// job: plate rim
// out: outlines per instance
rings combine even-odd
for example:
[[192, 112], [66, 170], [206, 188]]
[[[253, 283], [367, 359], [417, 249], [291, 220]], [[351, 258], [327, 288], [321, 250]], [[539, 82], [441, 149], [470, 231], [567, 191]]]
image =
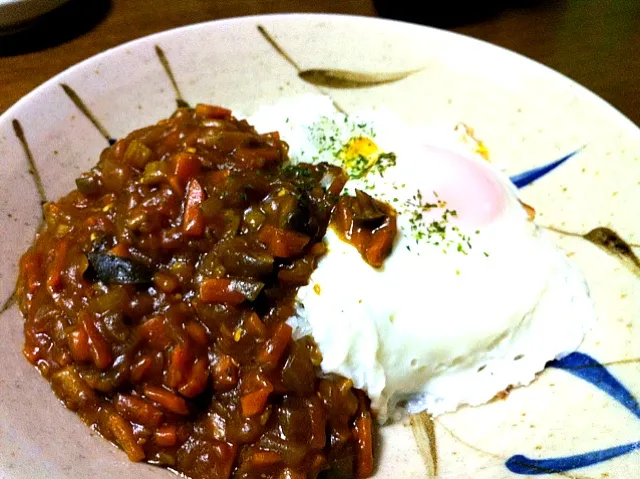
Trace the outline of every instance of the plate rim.
[[597, 104], [601, 112], [617, 119], [619, 128], [623, 128], [640, 139], [640, 127], [609, 102], [570, 77], [544, 64], [525, 55], [496, 44], [461, 33], [420, 24], [372, 16], [325, 13], [278, 13], [270, 14], [249, 15], [210, 20], [181, 26], [147, 35], [116, 45], [89, 57], [69, 67], [43, 82], [18, 100], [0, 115], [0, 128], [5, 122], [9, 123], [27, 105], [36, 97], [55, 85], [63, 82], [65, 78], [90, 67], [96, 63], [122, 51], [147, 43], [154, 43], [165, 37], [209, 26], [221, 26], [254, 21], [256, 23], [280, 19], [286, 19], [290, 21], [301, 20], [349, 21], [366, 22], [378, 25], [393, 25], [428, 30], [431, 34], [452, 38], [477, 45], [484, 49], [493, 49], [503, 55], [531, 68], [536, 68], [550, 78], [567, 83], [576, 89], [580, 98]]
[[[144, 36], [112, 47], [77, 63], [48, 79], [25, 95], [0, 115], [0, 127], [8, 126], [14, 118], [20, 117], [25, 109], [31, 109], [38, 100], [44, 96], [47, 101], [43, 107], [47, 110], [52, 91], [59, 88], [59, 84], [94, 67], [99, 62], [125, 54], [127, 50], [140, 51], [157, 42], [162, 42], [168, 38], [173, 39], [183, 36], [184, 32], [199, 30], [196, 35], [205, 34], [209, 31], [239, 24], [264, 22], [268, 26], [269, 22], [287, 19], [292, 22], [301, 21], [351, 22], [362, 22], [371, 24], [376, 28], [387, 29], [389, 25], [398, 25], [428, 31], [427, 36], [431, 38], [441, 38], [446, 41], [453, 40], [477, 47], [483, 53], [495, 53], [500, 62], [522, 65], [537, 71], [555, 87], [571, 86], [578, 100], [593, 107], [593, 114], [596, 119], [609, 119], [613, 124], [613, 130], [627, 132], [633, 140], [640, 140], [640, 128], [615, 107], [593, 92], [569, 77], [531, 58], [503, 47], [466, 35], [423, 25], [378, 18], [352, 15], [288, 13], [284, 14], [252, 15], [194, 23]], [[565, 108], [557, 108], [562, 112]], [[528, 76], [528, 70], [523, 76]]]

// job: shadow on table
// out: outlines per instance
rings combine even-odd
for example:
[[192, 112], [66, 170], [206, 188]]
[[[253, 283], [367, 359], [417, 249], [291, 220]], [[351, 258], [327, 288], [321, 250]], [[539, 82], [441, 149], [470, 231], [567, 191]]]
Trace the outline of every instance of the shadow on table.
[[49, 13], [22, 26], [13, 33], [6, 33], [0, 36], [0, 56], [14, 56], [42, 50], [56, 46], [71, 40], [88, 32], [103, 20], [111, 9], [111, 0], [70, 0], [69, 2]]
[[558, 2], [561, 0], [490, 0], [467, 2], [454, 2], [446, 0], [372, 0], [378, 16], [441, 28], [450, 28], [485, 21], [511, 8], [533, 8]]

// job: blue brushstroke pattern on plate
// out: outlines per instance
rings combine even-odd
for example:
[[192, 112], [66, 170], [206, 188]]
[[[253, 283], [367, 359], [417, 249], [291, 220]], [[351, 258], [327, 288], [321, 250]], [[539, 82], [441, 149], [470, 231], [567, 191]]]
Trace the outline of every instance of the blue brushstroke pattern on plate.
[[[640, 441], [577, 455], [547, 459], [532, 459], [522, 455], [515, 455], [508, 459], [505, 464], [508, 470], [518, 475], [543, 475], [569, 471], [601, 463], [640, 449]], [[569, 355], [562, 359], [551, 362], [547, 366], [565, 371], [593, 385], [621, 404], [637, 418], [640, 419], [640, 404], [630, 391], [603, 366], [598, 361], [583, 353], [577, 352]]]

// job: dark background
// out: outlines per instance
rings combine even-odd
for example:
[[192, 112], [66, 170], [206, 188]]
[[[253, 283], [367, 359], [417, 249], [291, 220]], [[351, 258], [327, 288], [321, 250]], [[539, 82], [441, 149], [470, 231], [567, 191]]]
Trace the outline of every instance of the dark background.
[[[640, 0], [479, 0], [472, 2], [441, 0], [376, 0], [376, 6], [369, 0], [73, 0], [63, 7], [42, 18], [19, 34], [0, 36], [0, 113], [41, 83], [70, 66], [106, 49], [145, 35], [188, 24], [241, 15], [292, 12], [324, 12], [376, 16], [395, 16], [417, 23], [439, 26], [493, 43], [523, 54], [563, 73], [600, 95], [636, 123], [640, 125]], [[420, 13], [407, 6], [420, 1], [425, 5]]]

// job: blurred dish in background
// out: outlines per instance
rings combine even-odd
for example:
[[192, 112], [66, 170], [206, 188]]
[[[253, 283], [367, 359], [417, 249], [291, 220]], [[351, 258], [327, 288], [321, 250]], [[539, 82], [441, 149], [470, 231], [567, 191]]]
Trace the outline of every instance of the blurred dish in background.
[[483, 2], [471, 2], [464, 4], [441, 2], [416, 2], [408, 0], [374, 0], [374, 6], [378, 14], [383, 17], [438, 27], [447, 28], [483, 20], [497, 14], [504, 6], [505, 0], [490, 0]]
[[0, 0], [0, 32], [5, 31], [12, 31], [22, 28], [30, 21], [40, 16], [53, 10], [69, 0]]
[[476, 23], [489, 19], [510, 8], [523, 8], [532, 7], [544, 0], [487, 0], [480, 2], [456, 2], [434, 1], [392, 0], [373, 0], [374, 6], [379, 16], [404, 21], [443, 28], [451, 28], [467, 24]]
[[[20, 55], [51, 48], [71, 40], [91, 30], [107, 16], [111, 8], [111, 0], [0, 0], [0, 56], [9, 56]], [[39, 16], [31, 16], [31, 19], [19, 22], [17, 12], [21, 14], [20, 18], [27, 18], [27, 14], [35, 15], [36, 10], [40, 12]], [[16, 23], [9, 24], [10, 15]]]

